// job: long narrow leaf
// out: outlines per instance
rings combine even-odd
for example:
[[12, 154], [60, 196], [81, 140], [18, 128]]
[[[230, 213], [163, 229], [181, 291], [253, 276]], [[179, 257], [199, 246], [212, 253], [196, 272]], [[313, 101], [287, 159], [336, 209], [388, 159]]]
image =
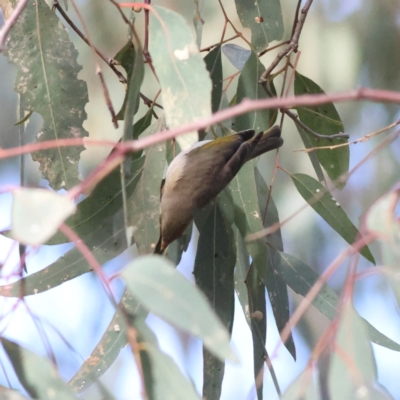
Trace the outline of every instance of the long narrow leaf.
[[[297, 189], [301, 195], [320, 216], [350, 244], [354, 244], [360, 235], [357, 229], [352, 223], [340, 205], [326, 189], [323, 185], [313, 178], [304, 174], [293, 174], [291, 177]], [[361, 249], [360, 253], [369, 261], [375, 264], [375, 261], [368, 247], [366, 246]]]

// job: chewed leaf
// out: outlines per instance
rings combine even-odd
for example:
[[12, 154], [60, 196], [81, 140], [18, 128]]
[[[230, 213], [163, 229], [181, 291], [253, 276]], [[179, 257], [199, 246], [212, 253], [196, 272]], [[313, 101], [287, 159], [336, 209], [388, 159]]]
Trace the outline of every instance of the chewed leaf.
[[284, 31], [283, 26], [282, 12], [279, 0], [255, 0], [251, 1], [245, 0], [235, 0], [238, 15], [243, 27], [251, 29], [251, 41], [256, 51], [260, 51], [267, 47], [269, 42], [281, 39]]
[[[76, 77], [82, 68], [77, 62], [78, 53], [69, 38], [67, 31], [57, 16], [43, 0], [29, 1], [11, 30], [5, 53], [13, 63], [18, 66], [15, 88], [17, 92], [24, 95], [24, 103], [27, 111], [35, 111], [43, 117], [43, 128], [37, 135], [37, 141], [43, 141], [88, 136], [82, 125], [86, 117], [85, 108], [88, 98], [86, 83]], [[61, 147], [34, 152], [31, 157], [40, 163], [40, 170], [53, 188], [58, 189], [62, 187], [69, 188], [78, 183], [78, 162], [83, 146], [77, 147]]]
[[65, 196], [43, 189], [34, 189], [22, 188], [13, 191], [12, 224], [12, 229], [11, 234], [12, 238], [24, 244], [35, 246], [45, 243], [58, 229], [60, 224], [68, 217], [75, 212], [76, 208], [75, 203]]
[[[167, 121], [167, 125], [171, 128], [177, 127], [211, 115], [211, 81], [207, 70], [198, 49], [192, 30], [182, 16], [175, 12], [159, 6], [154, 6], [155, 13], [150, 13], [149, 46], [153, 64], [158, 76], [162, 91], [161, 95]], [[183, 136], [179, 136], [177, 140], [182, 150], [187, 149], [199, 139], [196, 131]]]

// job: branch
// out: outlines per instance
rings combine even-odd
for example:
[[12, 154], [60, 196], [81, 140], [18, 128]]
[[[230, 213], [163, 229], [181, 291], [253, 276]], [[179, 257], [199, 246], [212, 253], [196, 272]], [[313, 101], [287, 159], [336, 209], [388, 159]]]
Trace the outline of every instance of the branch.
[[5, 48], [5, 41], [8, 34], [11, 29], [24, 9], [25, 7], [28, 2], [28, 0], [19, 0], [15, 8], [3, 26], [0, 31], [0, 52], [3, 52]]
[[272, 71], [279, 63], [284, 57], [294, 51], [297, 51], [300, 35], [306, 19], [309, 10], [312, 4], [313, 0], [308, 0], [307, 2], [301, 11], [301, 15], [297, 23], [291, 39], [289, 45], [283, 50], [279, 53], [269, 67], [265, 71], [260, 78], [259, 83], [263, 84], [267, 82], [267, 78]]
[[365, 100], [376, 102], [383, 102], [400, 104], [400, 92], [384, 90], [379, 90], [367, 88], [360, 88], [360, 89], [330, 94], [317, 94], [296, 96], [292, 96], [284, 98], [270, 98], [258, 100], [253, 100], [245, 99], [239, 104], [223, 110], [209, 116], [179, 127], [169, 130], [163, 131], [141, 139], [120, 143], [116, 143], [112, 141], [77, 138], [62, 139], [29, 144], [22, 147], [7, 149], [0, 149], [0, 159], [40, 150], [59, 147], [88, 145], [105, 146], [110, 146], [125, 152], [134, 152], [195, 130], [203, 129], [212, 125], [248, 112], [264, 109], [289, 108], [301, 106], [313, 106], [333, 102], [337, 102]]
[[[59, 4], [58, 0], [54, 0], [53, 6], [61, 15], [64, 19], [69, 25], [87, 45], [91, 46], [89, 41], [74, 23]], [[121, 83], [127, 83], [127, 81], [120, 71], [117, 70], [115, 66], [115, 60], [111, 59], [107, 57], [102, 53], [101, 53], [99, 49], [92, 44], [92, 47], [96, 54], [111, 68], [118, 78]]]

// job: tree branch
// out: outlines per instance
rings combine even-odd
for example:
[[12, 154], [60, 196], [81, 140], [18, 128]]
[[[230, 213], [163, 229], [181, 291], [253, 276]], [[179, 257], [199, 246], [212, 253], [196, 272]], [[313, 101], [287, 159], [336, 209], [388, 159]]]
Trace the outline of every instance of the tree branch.
[[274, 60], [261, 76], [259, 82], [259, 83], [263, 84], [267, 82], [267, 78], [272, 71], [279, 63], [284, 57], [294, 51], [297, 51], [300, 35], [306, 19], [309, 10], [312, 4], [313, 0], [308, 0], [307, 2], [301, 11], [301, 15], [297, 23], [293, 33], [292, 37], [288, 46], [278, 54]]

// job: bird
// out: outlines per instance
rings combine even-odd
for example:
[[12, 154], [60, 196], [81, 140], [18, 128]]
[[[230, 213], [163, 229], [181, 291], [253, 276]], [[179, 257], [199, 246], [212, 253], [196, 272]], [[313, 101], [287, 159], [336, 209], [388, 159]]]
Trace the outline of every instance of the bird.
[[206, 140], [195, 143], [192, 147], [178, 154], [170, 164], [167, 170], [164, 183], [161, 189], [160, 208], [160, 238], [154, 250], [154, 254], [163, 254], [168, 245], [181, 236], [194, 217], [196, 210], [201, 209], [214, 199], [230, 182], [246, 162], [264, 153], [278, 148], [282, 146], [281, 130], [279, 126], [274, 126], [268, 130], [255, 135], [255, 129], [250, 129], [212, 140]]

